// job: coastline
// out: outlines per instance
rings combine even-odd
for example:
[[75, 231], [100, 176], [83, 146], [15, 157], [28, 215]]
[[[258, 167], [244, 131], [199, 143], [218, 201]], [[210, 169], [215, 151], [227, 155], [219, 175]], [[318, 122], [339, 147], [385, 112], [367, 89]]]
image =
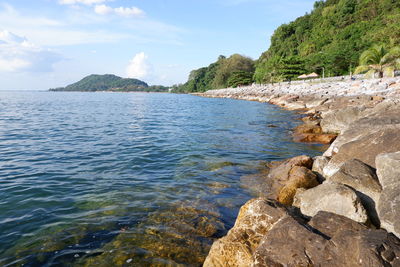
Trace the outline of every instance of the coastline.
[[[286, 83], [271, 85], [254, 85], [246, 87], [213, 90], [194, 95], [205, 97], [231, 98], [269, 103], [304, 114], [303, 123], [294, 130], [294, 141], [330, 144], [329, 148], [320, 156], [313, 158], [304, 155], [281, 162], [274, 162], [269, 165], [269, 173], [263, 176], [271, 191], [271, 199], [262, 198], [252, 199], [241, 208], [235, 224], [226, 236], [215, 241], [203, 266], [285, 266], [289, 265], [304, 266], [397, 266], [400, 262], [400, 222], [395, 219], [400, 217], [400, 182], [397, 178], [400, 174], [400, 77], [393, 78], [317, 83]], [[349, 254], [347, 247], [358, 246], [358, 251]]]

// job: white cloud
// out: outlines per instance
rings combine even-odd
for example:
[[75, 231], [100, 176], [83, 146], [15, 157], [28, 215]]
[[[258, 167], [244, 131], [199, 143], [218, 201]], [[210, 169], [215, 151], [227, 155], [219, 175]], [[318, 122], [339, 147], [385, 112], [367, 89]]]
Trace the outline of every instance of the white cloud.
[[148, 61], [148, 56], [143, 52], [139, 52], [141, 53], [136, 54], [130, 62], [126, 70], [127, 77], [132, 78], [142, 79], [145, 78], [149, 78], [151, 75], [152, 66], [151, 65]]
[[0, 31], [0, 72], [48, 72], [53, 70], [53, 64], [54, 64], [62, 59], [58, 54], [50, 50], [35, 45], [29, 42], [26, 38], [18, 36], [8, 31]]
[[100, 4], [105, 2], [108, 0], [59, 0], [59, 3], [65, 5], [71, 5], [82, 4], [87, 5]]
[[102, 15], [106, 15], [113, 14], [128, 17], [140, 17], [145, 15], [144, 11], [136, 7], [123, 7], [113, 8], [109, 6], [103, 4], [101, 5], [96, 5], [94, 9], [96, 14]]
[[114, 12], [114, 9], [108, 6], [104, 5], [96, 5], [94, 11], [95, 9], [95, 13], [102, 15], [106, 15]]
[[125, 7], [114, 8], [116, 14], [124, 16], [143, 16], [145, 14], [144, 11], [136, 7], [127, 8]]

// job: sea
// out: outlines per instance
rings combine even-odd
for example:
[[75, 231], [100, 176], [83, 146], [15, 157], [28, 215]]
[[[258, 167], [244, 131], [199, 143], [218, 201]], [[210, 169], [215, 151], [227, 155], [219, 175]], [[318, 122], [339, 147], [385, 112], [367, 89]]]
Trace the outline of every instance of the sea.
[[240, 207], [247, 201], [264, 193], [254, 189], [247, 178], [257, 176], [265, 167], [266, 163], [304, 154], [312, 156], [319, 155], [325, 148], [321, 145], [292, 142], [291, 130], [300, 123], [300, 115], [269, 104], [231, 99], [204, 98], [191, 95], [162, 93], [60, 92], [34, 91], [0, 91], [0, 266], [201, 266], [213, 241], [225, 235], [234, 223]]

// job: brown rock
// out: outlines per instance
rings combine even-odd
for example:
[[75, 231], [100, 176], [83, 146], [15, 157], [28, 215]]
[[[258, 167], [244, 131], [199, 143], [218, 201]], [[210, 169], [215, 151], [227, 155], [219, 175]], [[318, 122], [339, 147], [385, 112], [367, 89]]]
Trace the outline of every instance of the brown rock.
[[292, 205], [294, 197], [298, 188], [304, 188], [306, 189], [316, 187], [319, 183], [317, 177], [312, 171], [304, 167], [298, 166], [294, 166], [289, 173], [289, 178], [284, 187], [279, 191], [277, 200], [281, 203], [287, 205]]
[[337, 135], [338, 134], [320, 134], [307, 133], [303, 134], [295, 134], [294, 137], [294, 141], [297, 142], [313, 143], [326, 144], [330, 144], [336, 139]]
[[318, 185], [317, 176], [309, 169], [312, 167], [313, 161], [311, 157], [305, 156], [299, 156], [287, 160], [279, 164], [280, 165], [275, 164], [271, 169], [269, 174], [266, 179], [268, 184], [271, 189], [269, 190], [270, 194], [268, 197], [278, 199], [282, 203], [287, 205], [291, 205], [297, 188], [311, 188]]
[[345, 217], [325, 212], [319, 212], [307, 225], [297, 221], [290, 217], [285, 217], [275, 224], [262, 240], [254, 255], [254, 261], [252, 266], [256, 267], [279, 266], [333, 266], [337, 267], [376, 266], [396, 266], [400, 255], [400, 240], [383, 230], [372, 230]]
[[322, 133], [322, 128], [320, 126], [312, 124], [301, 124], [294, 129], [294, 133], [297, 134], [309, 133], [314, 134], [318, 134]]
[[225, 237], [219, 239], [214, 242], [208, 255], [204, 263], [203, 267], [221, 267], [250, 266], [252, 263], [253, 253], [258, 246], [262, 237], [267, 233], [274, 224], [287, 214], [286, 209], [276, 202], [267, 200], [262, 198], [253, 199], [248, 202], [241, 208], [234, 226]]
[[369, 134], [367, 132], [362, 136], [344, 144], [339, 148], [337, 154], [334, 155], [328, 164], [324, 169], [324, 174], [329, 177], [339, 170], [340, 166], [345, 162], [352, 159], [357, 159], [375, 168], [375, 159], [378, 154], [400, 151], [400, 127], [392, 126], [387, 126], [385, 127], [381, 126], [382, 129], [376, 131]]

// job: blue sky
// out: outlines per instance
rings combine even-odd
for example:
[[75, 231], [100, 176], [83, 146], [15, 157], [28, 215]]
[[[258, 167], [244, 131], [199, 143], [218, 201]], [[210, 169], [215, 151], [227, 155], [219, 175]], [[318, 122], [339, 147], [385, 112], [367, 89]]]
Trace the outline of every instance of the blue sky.
[[0, 90], [45, 89], [67, 85], [93, 73], [100, 74], [110, 73], [125, 77], [138, 78], [152, 84], [170, 85], [185, 82], [189, 73], [193, 69], [205, 66], [215, 61], [219, 55], [228, 56], [236, 52], [256, 59], [269, 47], [269, 40], [274, 30], [283, 23], [289, 22], [311, 10], [315, 0], [167, 0], [12, 0], [0, 1]]

